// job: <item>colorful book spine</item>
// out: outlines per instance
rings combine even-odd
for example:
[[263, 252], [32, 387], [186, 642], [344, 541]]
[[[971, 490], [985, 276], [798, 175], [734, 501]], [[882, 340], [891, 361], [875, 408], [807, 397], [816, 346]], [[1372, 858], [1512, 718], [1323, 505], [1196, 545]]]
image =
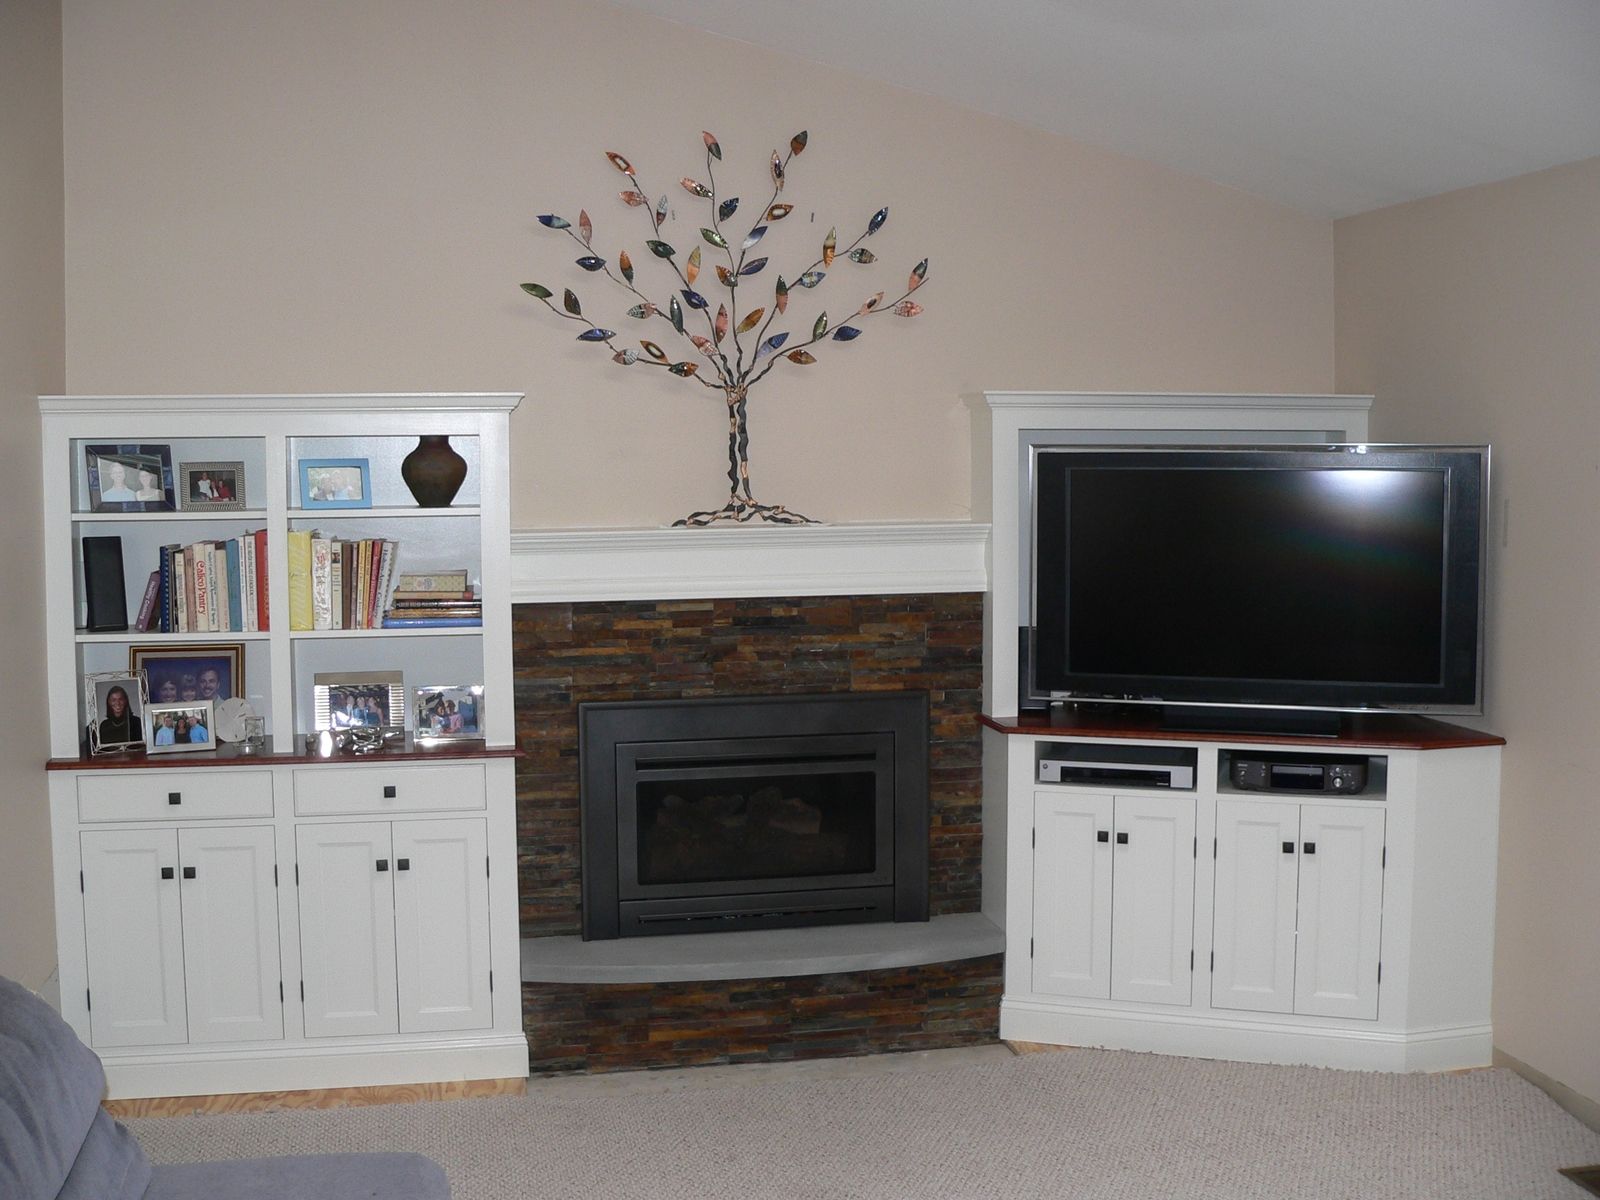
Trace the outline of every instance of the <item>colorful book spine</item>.
[[156, 608], [161, 586], [161, 573], [159, 568], [150, 573], [135, 622], [135, 629], [142, 632], [150, 631], [158, 619], [156, 615]]
[[245, 631], [243, 610], [240, 546], [239, 538], [228, 539], [224, 546], [228, 600], [229, 630], [236, 632]]
[[174, 631], [173, 619], [172, 556], [175, 547], [169, 545], [161, 547], [159, 554], [160, 587], [159, 604], [160, 611], [159, 622], [159, 632], [169, 633]]
[[331, 587], [331, 550], [330, 539], [314, 534], [311, 539], [311, 572], [312, 630], [329, 630], [332, 626]]
[[289, 608], [290, 630], [307, 631], [313, 628], [314, 615], [311, 578], [312, 556], [312, 536], [310, 532], [290, 530], [287, 535]]

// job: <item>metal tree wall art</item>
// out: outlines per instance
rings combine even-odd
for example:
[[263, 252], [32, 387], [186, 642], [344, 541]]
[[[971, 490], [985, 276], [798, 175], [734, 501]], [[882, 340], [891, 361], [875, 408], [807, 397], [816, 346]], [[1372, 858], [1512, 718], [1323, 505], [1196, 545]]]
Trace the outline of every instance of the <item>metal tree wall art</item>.
[[[625, 316], [646, 323], [659, 321], [692, 346], [699, 357], [679, 358], [648, 337], [639, 339], [640, 350], [618, 346], [619, 333], [591, 321], [573, 290], [564, 288], [559, 308], [549, 287], [526, 282], [520, 286], [558, 315], [585, 325], [577, 340], [606, 345], [618, 365], [656, 367], [719, 392], [728, 409], [728, 500], [721, 508], [693, 513], [673, 524], [699, 526], [722, 522], [815, 523], [809, 518], [782, 505], [758, 502], [751, 488], [747, 407], [751, 390], [781, 362], [794, 369], [818, 362], [811, 350], [826, 341], [848, 343], [860, 336], [865, 320], [886, 312], [909, 318], [923, 310], [910, 296], [927, 280], [927, 258], [912, 267], [904, 294], [886, 303], [884, 290], [871, 295], [842, 321], [832, 321], [825, 310], [808, 320], [788, 309], [793, 288], [811, 291], [822, 285], [839, 258], [855, 266], [869, 266], [877, 257], [863, 244], [885, 225], [889, 209], [879, 207], [856, 238], [841, 248], [834, 228], [823, 239], [817, 259], [788, 281], [778, 274], [770, 293], [759, 283], [769, 258], [753, 254], [771, 227], [793, 213], [795, 205], [781, 201], [791, 161], [807, 147], [806, 131], [792, 137], [787, 155], [771, 153], [771, 194], [753, 222], [731, 227], [740, 208], [739, 197], [719, 198], [714, 173], [723, 151], [714, 135], [704, 132], [706, 182], [684, 177], [679, 185], [695, 199], [705, 201], [709, 215], [686, 255], [661, 237], [670, 212], [667, 194], [653, 202], [630, 161], [609, 150], [605, 156], [629, 181], [619, 196], [626, 206], [639, 209], [649, 231], [641, 260], [670, 268], [674, 275], [664, 306], [649, 298], [636, 282], [635, 262], [625, 248], [611, 262], [596, 253], [591, 218], [581, 210], [576, 224], [550, 213], [537, 218], [545, 227], [569, 235], [582, 250], [575, 264], [585, 272], [604, 275], [634, 300]], [[709, 297], [698, 289], [705, 257], [711, 257], [718, 291]], [[655, 335], [673, 345], [663, 330]]]

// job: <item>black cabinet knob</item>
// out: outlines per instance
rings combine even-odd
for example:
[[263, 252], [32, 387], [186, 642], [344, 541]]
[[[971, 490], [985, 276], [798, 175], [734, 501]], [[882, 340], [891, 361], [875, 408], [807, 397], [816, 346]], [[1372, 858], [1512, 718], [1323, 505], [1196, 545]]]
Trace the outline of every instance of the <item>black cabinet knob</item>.
[[1316, 852], [1316, 842], [1306, 842], [1303, 846], [1303, 852], [1308, 855], [1314, 855]]
[[396, 862], [396, 869], [399, 871], [408, 871], [410, 868], [410, 863], [408, 858], [399, 858]]
[[1119, 845], [1125, 845], [1129, 844], [1129, 834], [1126, 832], [1118, 832], [1116, 835], [1116, 843]]
[[169, 792], [167, 798], [169, 805], [177, 805], [181, 804], [181, 792]]
[[395, 785], [385, 785], [383, 788], [383, 797], [387, 799], [397, 798], [397, 789]]
[[1284, 841], [1282, 844], [1282, 852], [1285, 854], [1294, 854], [1294, 843], [1291, 841]]
[[197, 870], [194, 866], [187, 866], [183, 868], [182, 874], [184, 879], [192, 879], [196, 878]]
[[1109, 832], [1102, 830], [1097, 832], [1097, 842], [1102, 843], [1107, 843], [1109, 840]]
[[386, 872], [389, 868], [389, 864], [387, 859], [378, 859], [376, 863], [376, 870], [379, 872]]
[[173, 867], [162, 867], [160, 870], [160, 878], [163, 880], [172, 880], [175, 876], [175, 872]]

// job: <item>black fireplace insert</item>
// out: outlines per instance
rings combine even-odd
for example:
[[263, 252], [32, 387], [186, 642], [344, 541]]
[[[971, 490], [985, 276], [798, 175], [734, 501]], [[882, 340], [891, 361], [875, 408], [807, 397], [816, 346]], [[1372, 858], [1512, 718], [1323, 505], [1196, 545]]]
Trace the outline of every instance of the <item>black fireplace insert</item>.
[[928, 918], [928, 694], [926, 692], [586, 703], [579, 706], [582, 843], [582, 927], [585, 940], [643, 935]]

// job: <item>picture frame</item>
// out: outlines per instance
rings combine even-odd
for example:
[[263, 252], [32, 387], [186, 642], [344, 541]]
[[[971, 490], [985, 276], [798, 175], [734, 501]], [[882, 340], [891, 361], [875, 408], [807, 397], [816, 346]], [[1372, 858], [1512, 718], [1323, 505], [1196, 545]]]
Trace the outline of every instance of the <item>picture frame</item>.
[[189, 645], [161, 644], [136, 644], [129, 647], [129, 673], [144, 671], [149, 699], [153, 705], [202, 701], [218, 701], [232, 697], [246, 697], [244, 643], [209, 643]]
[[372, 507], [369, 460], [352, 458], [299, 459], [298, 466], [300, 508], [305, 509], [364, 509]]
[[236, 511], [246, 508], [244, 465], [242, 461], [180, 462], [178, 498], [181, 511]]
[[149, 738], [147, 752], [151, 754], [215, 750], [218, 744], [215, 732], [213, 702], [209, 700], [172, 703], [150, 703], [146, 709], [149, 719]]
[[319, 672], [313, 676], [314, 730], [318, 732], [365, 728], [377, 728], [389, 737], [405, 729], [406, 699], [402, 673], [397, 671]]
[[83, 676], [88, 749], [91, 756], [144, 750], [146, 746], [145, 717], [149, 704], [143, 671], [90, 673]]
[[480, 740], [484, 738], [483, 684], [466, 684], [462, 685], [433, 685], [413, 689], [412, 722], [414, 741], [425, 744], [465, 740]]
[[94, 512], [144, 512], [177, 511], [173, 474], [171, 448], [168, 444], [121, 443], [85, 445], [84, 450], [89, 509]]

